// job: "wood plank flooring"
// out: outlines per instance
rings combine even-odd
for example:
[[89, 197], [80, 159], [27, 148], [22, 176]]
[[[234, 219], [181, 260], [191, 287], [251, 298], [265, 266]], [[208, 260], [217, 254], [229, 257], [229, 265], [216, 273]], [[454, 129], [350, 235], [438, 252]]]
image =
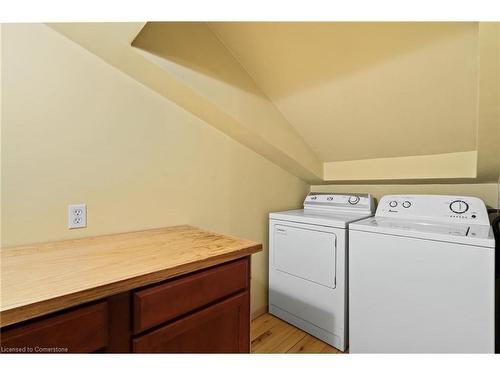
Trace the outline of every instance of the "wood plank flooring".
[[267, 313], [260, 316], [251, 322], [251, 353], [342, 353], [333, 347], [297, 328]]

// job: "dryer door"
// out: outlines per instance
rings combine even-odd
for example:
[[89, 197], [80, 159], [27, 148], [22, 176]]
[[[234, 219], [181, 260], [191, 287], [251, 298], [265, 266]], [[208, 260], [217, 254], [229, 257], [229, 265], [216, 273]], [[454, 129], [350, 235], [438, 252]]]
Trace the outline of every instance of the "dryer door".
[[273, 265], [276, 270], [334, 289], [336, 286], [336, 235], [325, 231], [308, 229], [291, 224], [287, 225], [280, 224], [274, 226], [274, 254]]

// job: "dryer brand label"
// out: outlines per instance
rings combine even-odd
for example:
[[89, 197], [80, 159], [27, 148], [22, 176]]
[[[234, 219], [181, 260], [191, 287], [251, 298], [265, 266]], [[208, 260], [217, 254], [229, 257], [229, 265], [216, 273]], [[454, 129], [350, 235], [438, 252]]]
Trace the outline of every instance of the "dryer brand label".
[[280, 228], [276, 228], [276, 232], [280, 234], [286, 235], [287, 233], [286, 229]]

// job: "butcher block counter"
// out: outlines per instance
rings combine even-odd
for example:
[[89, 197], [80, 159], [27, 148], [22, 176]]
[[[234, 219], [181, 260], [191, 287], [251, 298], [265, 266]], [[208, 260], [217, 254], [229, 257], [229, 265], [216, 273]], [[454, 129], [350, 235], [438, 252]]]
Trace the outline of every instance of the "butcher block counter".
[[262, 250], [262, 245], [256, 242], [218, 234], [189, 226], [171, 227], [1, 249], [1, 300], [0, 319], [2, 352], [161, 352], [165, 353], [202, 352], [249, 352], [249, 338], [250, 255]]

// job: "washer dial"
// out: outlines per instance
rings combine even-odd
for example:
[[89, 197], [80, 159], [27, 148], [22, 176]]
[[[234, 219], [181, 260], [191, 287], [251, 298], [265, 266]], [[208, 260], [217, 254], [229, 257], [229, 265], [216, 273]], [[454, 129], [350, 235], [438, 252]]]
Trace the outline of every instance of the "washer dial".
[[360, 200], [361, 199], [357, 196], [350, 196], [348, 200], [349, 203], [353, 205], [357, 204]]
[[452, 202], [451, 202], [449, 207], [451, 211], [457, 214], [462, 214], [468, 211], [469, 207], [469, 205], [464, 201], [460, 200], [456, 200]]

